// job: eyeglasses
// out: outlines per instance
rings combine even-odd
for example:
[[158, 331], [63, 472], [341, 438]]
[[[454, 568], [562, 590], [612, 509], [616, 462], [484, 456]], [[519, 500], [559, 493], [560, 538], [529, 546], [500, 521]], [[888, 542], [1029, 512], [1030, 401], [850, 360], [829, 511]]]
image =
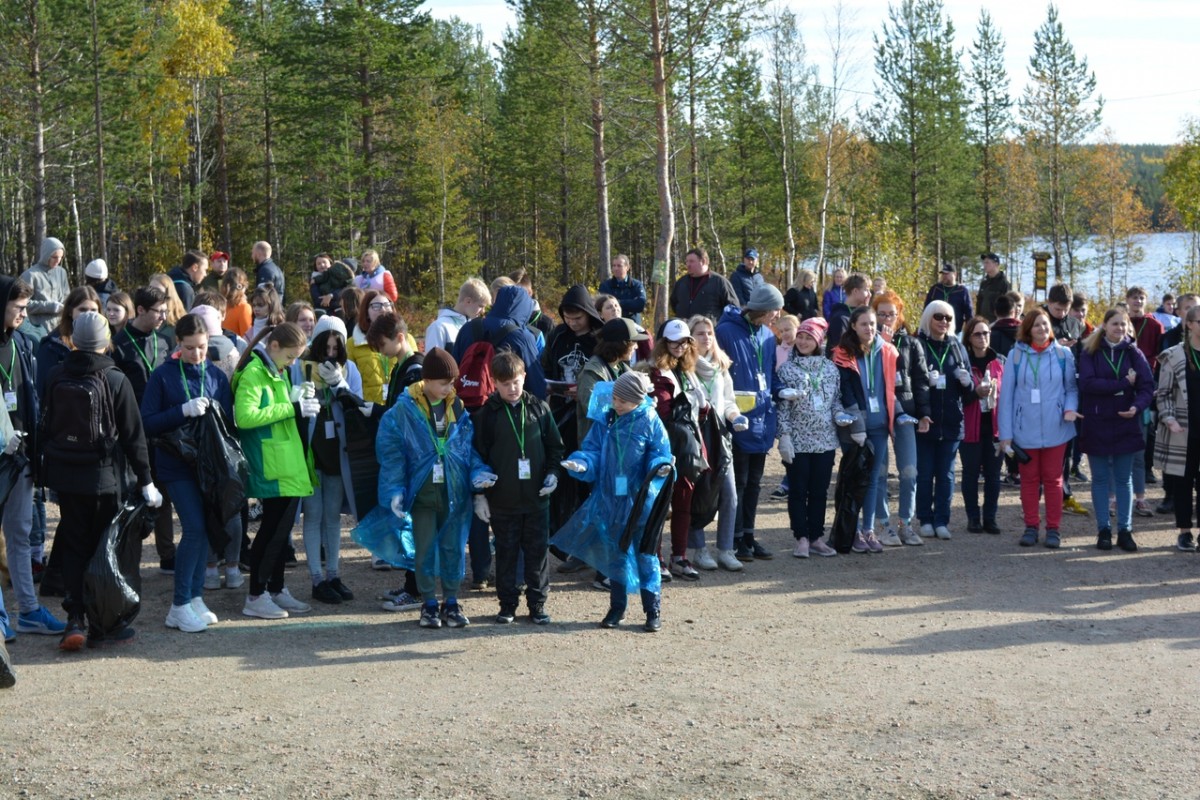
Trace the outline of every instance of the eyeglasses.
[[949, 323], [953, 320], [952, 315], [948, 315], [943, 313], [932, 313], [932, 319], [937, 321]]
[[974, 338], [986, 338], [990, 336], [990, 331], [978, 331], [973, 333], [972, 336]]
[[882, 319], [888, 319], [895, 318], [898, 314], [895, 312], [876, 312], [877, 318]]
[[373, 302], [367, 307], [371, 310], [377, 310], [375, 311], [392, 309], [393, 305], [390, 303], [381, 303]]

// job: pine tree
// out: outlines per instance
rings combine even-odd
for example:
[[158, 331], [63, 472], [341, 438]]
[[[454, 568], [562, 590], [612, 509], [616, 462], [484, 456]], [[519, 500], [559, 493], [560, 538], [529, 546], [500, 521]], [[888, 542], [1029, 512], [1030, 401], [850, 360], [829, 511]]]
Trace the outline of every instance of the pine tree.
[[990, 14], [985, 9], [981, 14], [971, 52], [970, 80], [974, 91], [974, 100], [971, 110], [972, 133], [980, 154], [979, 190], [983, 213], [983, 230], [985, 247], [990, 252], [993, 248], [992, 232], [993, 218], [992, 208], [994, 188], [996, 181], [995, 150], [1004, 140], [1012, 124], [1011, 110], [1012, 102], [1008, 92], [1009, 78], [1004, 65], [1005, 43], [999, 31], [995, 28]]

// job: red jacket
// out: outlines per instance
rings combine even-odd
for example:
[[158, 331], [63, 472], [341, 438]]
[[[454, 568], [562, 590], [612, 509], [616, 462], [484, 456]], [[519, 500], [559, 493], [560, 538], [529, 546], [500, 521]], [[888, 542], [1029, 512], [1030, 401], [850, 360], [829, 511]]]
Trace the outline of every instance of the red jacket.
[[1161, 351], [1161, 344], [1164, 333], [1164, 329], [1161, 323], [1152, 316], [1146, 315], [1139, 319], [1130, 319], [1130, 323], [1134, 333], [1134, 337], [1139, 349], [1148, 361], [1152, 372], [1156, 372], [1157, 358]]

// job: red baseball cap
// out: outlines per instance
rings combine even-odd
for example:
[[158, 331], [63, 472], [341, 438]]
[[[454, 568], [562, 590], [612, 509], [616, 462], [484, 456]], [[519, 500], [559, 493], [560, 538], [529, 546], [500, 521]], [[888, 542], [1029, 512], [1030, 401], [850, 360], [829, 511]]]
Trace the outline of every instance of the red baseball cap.
[[227, 253], [218, 250], [212, 253], [209, 258], [210, 261], [221, 260], [229, 261], [231, 259]]

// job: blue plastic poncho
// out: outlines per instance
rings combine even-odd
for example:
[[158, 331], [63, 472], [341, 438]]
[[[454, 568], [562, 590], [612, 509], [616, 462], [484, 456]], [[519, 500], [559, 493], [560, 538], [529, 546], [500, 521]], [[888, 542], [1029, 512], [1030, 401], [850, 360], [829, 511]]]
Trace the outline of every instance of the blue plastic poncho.
[[[419, 492], [429, 478], [437, 459], [422, 381], [409, 386], [395, 405], [381, 418], [375, 450], [380, 464], [378, 504], [352, 532], [352, 538], [373, 555], [399, 568], [414, 569], [415, 549], [411, 517], [411, 511]], [[473, 429], [469, 415], [462, 410], [449, 430], [444, 453], [445, 476], [449, 512], [437, 538], [456, 537], [459, 553], [465, 548], [473, 512], [471, 481], [481, 473], [490, 471], [473, 448]], [[436, 562], [438, 547], [430, 547], [421, 571], [431, 575], [442, 575]], [[402, 495], [406, 518], [402, 523], [390, 510], [391, 497]], [[458, 579], [462, 577], [464, 564], [461, 558], [456, 568]], [[449, 410], [455, 402], [453, 393], [445, 402]]]
[[[586, 465], [585, 473], [571, 473], [576, 479], [595, 484], [588, 499], [552, 538], [551, 543], [595, 568], [613, 581], [624, 585], [628, 593], [635, 594], [642, 589], [657, 593], [662, 589], [656, 555], [637, 555], [638, 537], [624, 550], [619, 549], [619, 541], [631, 514], [638, 513], [638, 528], [643, 527], [666, 478], [653, 477], [642, 508], [634, 509], [633, 502], [646, 477], [663, 465], [672, 463], [668, 435], [648, 396], [637, 409], [619, 417], [611, 408], [613, 383], [603, 382], [595, 385], [587, 414], [595, 421], [580, 448], [567, 458]], [[638, 559], [654, 564], [643, 564], [642, 574], [646, 576], [645, 585], [639, 578]], [[623, 476], [625, 493], [618, 497], [617, 486]]]

